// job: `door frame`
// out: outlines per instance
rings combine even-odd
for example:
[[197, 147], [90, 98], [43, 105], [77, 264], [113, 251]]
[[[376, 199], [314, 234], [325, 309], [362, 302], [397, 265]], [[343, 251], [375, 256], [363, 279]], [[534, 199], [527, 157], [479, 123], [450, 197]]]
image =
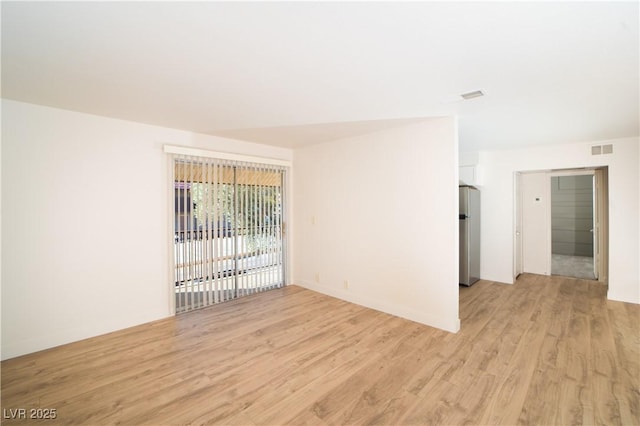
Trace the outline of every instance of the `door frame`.
[[595, 169], [569, 169], [567, 170], [556, 170], [550, 171], [547, 175], [549, 180], [548, 183], [549, 190], [548, 217], [548, 224], [549, 222], [547, 238], [548, 245], [547, 249], [549, 270], [549, 275], [552, 275], [552, 205], [550, 195], [551, 191], [550, 186], [552, 177], [575, 176], [592, 176], [593, 181], [592, 186], [593, 207], [594, 215], [592, 221], [592, 236], [593, 252], [594, 275], [597, 281], [599, 277], [598, 271], [600, 270], [597, 240], [599, 240], [599, 228], [595, 226], [597, 221], [596, 212], [598, 211], [596, 191], [597, 191], [595, 180], [596, 173]]
[[[172, 219], [174, 214], [175, 178], [175, 168], [174, 155], [182, 155], [194, 157], [200, 157], [244, 163], [251, 163], [259, 165], [276, 166], [283, 167], [281, 192], [283, 200], [282, 221], [282, 249], [283, 277], [283, 286], [288, 286], [293, 275], [293, 254], [290, 248], [293, 242], [291, 229], [293, 208], [293, 195], [291, 189], [293, 185], [293, 163], [289, 160], [238, 154], [181, 146], [168, 145], [164, 144], [163, 148], [166, 164], [166, 174], [168, 181], [166, 196], [168, 217]], [[166, 257], [168, 289], [168, 307], [171, 315], [176, 315], [175, 290], [175, 282], [173, 275], [175, 268], [173, 255], [174, 251], [174, 221], [166, 219], [167, 245]]]
[[[582, 168], [543, 170], [520, 170], [514, 172], [514, 200], [513, 243], [514, 247], [513, 270], [513, 276], [514, 282], [523, 271], [522, 227], [523, 223], [522, 204], [522, 189], [521, 178], [523, 173], [538, 173], [543, 172], [547, 174], [549, 181], [546, 189], [550, 193], [550, 176], [594, 175], [594, 195], [595, 199], [594, 212], [597, 216], [598, 227], [595, 227], [596, 218], [594, 215], [594, 239], [597, 239], [597, 245], [594, 245], [594, 267], [598, 269], [596, 276], [598, 281], [607, 284], [608, 280], [609, 251], [608, 242], [608, 223], [609, 215], [608, 192], [608, 166], [599, 166]], [[547, 211], [547, 221], [548, 225], [547, 246], [549, 272], [551, 276], [551, 203], [549, 201]]]

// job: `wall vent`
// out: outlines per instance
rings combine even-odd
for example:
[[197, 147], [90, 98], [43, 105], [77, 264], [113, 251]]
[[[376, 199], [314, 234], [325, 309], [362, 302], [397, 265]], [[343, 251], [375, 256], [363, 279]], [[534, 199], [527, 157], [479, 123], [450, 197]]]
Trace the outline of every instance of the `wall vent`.
[[608, 144], [606, 145], [597, 145], [591, 146], [591, 153], [592, 155], [611, 154], [613, 153], [613, 146], [612, 144]]

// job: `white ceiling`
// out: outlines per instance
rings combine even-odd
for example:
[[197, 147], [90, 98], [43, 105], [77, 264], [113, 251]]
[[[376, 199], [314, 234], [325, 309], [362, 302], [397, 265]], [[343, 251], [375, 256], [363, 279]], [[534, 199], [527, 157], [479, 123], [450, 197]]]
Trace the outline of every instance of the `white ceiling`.
[[[398, 125], [419, 117], [459, 114], [461, 151], [636, 136], [639, 132], [639, 11], [638, 2], [536, 2], [459, 3], [455, 2], [322, 2], [125, 2], [2, 2], [2, 95], [6, 98], [163, 126], [281, 146], [295, 147]], [[478, 89], [486, 91], [486, 97], [460, 102], [444, 102], [452, 96]]]

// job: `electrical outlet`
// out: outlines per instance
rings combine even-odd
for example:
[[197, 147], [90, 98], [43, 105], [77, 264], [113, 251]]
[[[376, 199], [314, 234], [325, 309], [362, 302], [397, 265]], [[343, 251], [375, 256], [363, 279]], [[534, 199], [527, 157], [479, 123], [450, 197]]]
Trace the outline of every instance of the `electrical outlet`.
[[320, 273], [318, 272], [316, 272], [315, 277], [315, 281], [318, 283], [320, 283]]
[[343, 284], [344, 288], [344, 289], [348, 289], [349, 287], [349, 282], [348, 280], [344, 280]]

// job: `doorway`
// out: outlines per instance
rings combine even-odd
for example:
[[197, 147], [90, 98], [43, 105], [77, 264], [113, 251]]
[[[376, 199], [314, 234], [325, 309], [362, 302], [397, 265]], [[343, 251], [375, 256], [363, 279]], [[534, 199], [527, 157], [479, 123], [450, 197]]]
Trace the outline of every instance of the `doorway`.
[[558, 275], [593, 280], [597, 279], [597, 265], [594, 260], [597, 233], [595, 231], [595, 176], [592, 172], [588, 174], [550, 176], [551, 228], [551, 275]]
[[535, 171], [527, 172], [516, 172], [514, 179], [515, 184], [514, 277], [524, 272], [546, 275], [559, 275], [607, 282], [608, 264], [608, 167], [601, 168]]

